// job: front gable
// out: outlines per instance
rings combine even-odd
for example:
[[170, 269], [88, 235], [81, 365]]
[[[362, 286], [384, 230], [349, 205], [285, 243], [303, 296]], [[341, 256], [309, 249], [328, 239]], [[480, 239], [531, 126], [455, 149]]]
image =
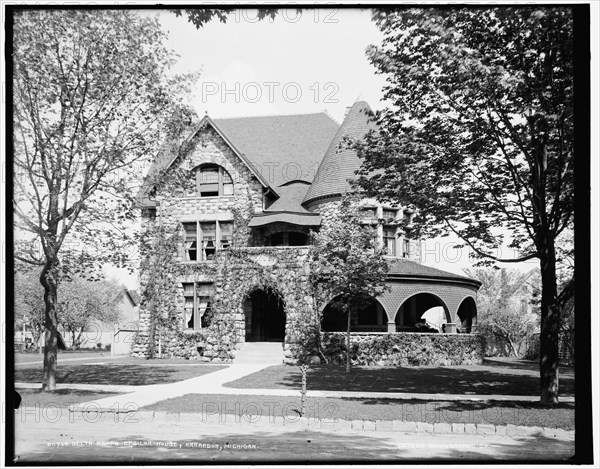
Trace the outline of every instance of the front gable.
[[205, 116], [186, 139], [179, 144], [166, 145], [163, 153], [151, 167], [145, 180], [143, 189], [140, 193], [142, 205], [151, 206], [156, 204], [156, 199], [160, 199], [176, 197], [192, 197], [196, 195], [195, 191], [196, 186], [194, 170], [202, 165], [216, 165], [224, 169], [232, 178], [234, 185], [251, 186], [255, 192], [258, 186], [262, 195], [262, 188], [269, 188], [268, 184], [259, 172], [252, 166], [244, 155], [231, 143], [227, 137], [209, 117]]

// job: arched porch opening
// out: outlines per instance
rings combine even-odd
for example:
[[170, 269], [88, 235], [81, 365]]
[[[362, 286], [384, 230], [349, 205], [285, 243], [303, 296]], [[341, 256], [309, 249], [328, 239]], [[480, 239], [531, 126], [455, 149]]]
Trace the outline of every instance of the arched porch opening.
[[460, 321], [459, 331], [463, 333], [471, 333], [474, 327], [477, 323], [477, 314], [476, 303], [472, 297], [466, 297], [461, 303], [458, 310], [457, 315]]
[[245, 338], [246, 342], [283, 342], [285, 337], [286, 316], [284, 307], [284, 303], [281, 295], [270, 288], [256, 289], [247, 295], [242, 305], [245, 318]]
[[[358, 310], [351, 319], [351, 332], [383, 332], [387, 331], [387, 315], [382, 305], [373, 297], [368, 303]], [[347, 314], [343, 311], [339, 301], [340, 297], [334, 297], [326, 306], [323, 311], [322, 322], [322, 330], [326, 332], [345, 332], [347, 329]]]
[[396, 331], [413, 332], [443, 332], [443, 324], [450, 322], [450, 315], [446, 304], [436, 295], [429, 293], [418, 293], [405, 300], [399, 308], [395, 317]]

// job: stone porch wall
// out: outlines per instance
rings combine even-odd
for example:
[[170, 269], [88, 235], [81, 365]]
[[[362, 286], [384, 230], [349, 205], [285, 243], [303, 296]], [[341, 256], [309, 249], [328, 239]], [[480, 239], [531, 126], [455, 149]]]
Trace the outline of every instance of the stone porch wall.
[[[355, 365], [380, 366], [412, 366], [431, 365], [438, 366], [482, 364], [484, 355], [484, 338], [478, 334], [438, 334], [396, 332], [398, 333], [351, 333], [351, 363]], [[345, 363], [346, 347], [346, 334], [342, 332], [322, 332], [322, 351], [331, 363], [341, 364]]]

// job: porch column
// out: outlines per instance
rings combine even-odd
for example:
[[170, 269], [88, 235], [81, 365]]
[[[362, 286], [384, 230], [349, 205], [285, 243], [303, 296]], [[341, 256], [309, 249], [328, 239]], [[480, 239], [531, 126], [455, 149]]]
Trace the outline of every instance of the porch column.
[[389, 333], [396, 332], [396, 326], [395, 322], [388, 322], [387, 325], [387, 332]]
[[455, 323], [446, 323], [446, 328], [445, 332], [448, 333], [457, 333], [457, 328]]

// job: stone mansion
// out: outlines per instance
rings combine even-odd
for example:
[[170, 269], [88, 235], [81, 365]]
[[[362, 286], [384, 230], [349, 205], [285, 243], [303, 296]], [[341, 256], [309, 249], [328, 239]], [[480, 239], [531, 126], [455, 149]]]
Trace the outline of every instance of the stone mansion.
[[[326, 223], [343, 195], [351, 190], [350, 182], [361, 163], [355, 152], [343, 144], [346, 138], [359, 139], [372, 127], [369, 104], [359, 101], [349, 108], [341, 125], [326, 113], [217, 119], [204, 116], [182, 140], [169, 146], [153, 164], [140, 195], [143, 230], [159, 229], [173, 241], [167, 258], [158, 258], [158, 248], [148, 248], [143, 256], [156, 259], [154, 264], [141, 262], [141, 285], [140, 330], [133, 349], [134, 356], [149, 356], [159, 348], [162, 355], [197, 359], [231, 361], [245, 342], [272, 342], [282, 344], [287, 362], [315, 354], [308, 349], [316, 304], [308, 286], [307, 257], [310, 233]], [[476, 323], [476, 297], [479, 281], [420, 264], [420, 243], [407, 238], [396, 221], [412, 218], [412, 210], [362, 199], [360, 208], [379, 245], [385, 248], [389, 266], [387, 282], [390, 288], [359, 313], [352, 323], [352, 333], [381, 335], [424, 332], [447, 336], [474, 331]], [[345, 331], [345, 320], [326, 300], [318, 308], [323, 312], [321, 326], [323, 333]], [[424, 326], [421, 316], [436, 306], [441, 320]], [[163, 269], [160, 295], [153, 271]]]

